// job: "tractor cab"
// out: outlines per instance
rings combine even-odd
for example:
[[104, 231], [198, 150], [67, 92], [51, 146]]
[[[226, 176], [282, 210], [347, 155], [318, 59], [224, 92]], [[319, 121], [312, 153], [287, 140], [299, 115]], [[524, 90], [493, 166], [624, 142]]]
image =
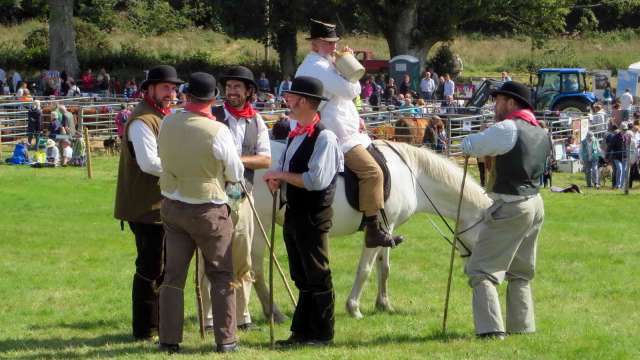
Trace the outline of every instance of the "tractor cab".
[[589, 112], [596, 99], [593, 93], [587, 92], [586, 77], [587, 73], [585, 69], [581, 68], [547, 68], [538, 70], [538, 78], [537, 85], [534, 92], [536, 110], [541, 111], [547, 110], [567, 112]]

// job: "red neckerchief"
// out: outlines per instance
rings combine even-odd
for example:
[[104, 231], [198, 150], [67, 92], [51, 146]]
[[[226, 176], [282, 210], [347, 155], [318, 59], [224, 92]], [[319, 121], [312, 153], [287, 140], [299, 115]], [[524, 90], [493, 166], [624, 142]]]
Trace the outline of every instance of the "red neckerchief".
[[255, 110], [249, 101], [246, 101], [242, 109], [237, 109], [231, 106], [226, 102], [224, 102], [224, 107], [234, 118], [238, 119], [243, 118], [248, 121], [256, 115], [256, 111]]
[[507, 115], [506, 115], [505, 119], [519, 119], [524, 121], [534, 126], [540, 126], [539, 122], [536, 120], [535, 116], [531, 110], [527, 109], [521, 109], [512, 112]]
[[[215, 120], [215, 116], [210, 113], [212, 112], [209, 112], [203, 111], [203, 107], [196, 105], [192, 103], [186, 103], [184, 107], [185, 110], [192, 113], [202, 116], [206, 117], [212, 120]], [[210, 109], [209, 105], [206, 107]]]
[[171, 114], [171, 108], [169, 107], [163, 108], [159, 106], [158, 105], [155, 101], [146, 94], [144, 96], [144, 101], [155, 110], [165, 116]]
[[299, 122], [297, 123], [296, 128], [291, 131], [290, 132], [288, 136], [289, 138], [293, 138], [297, 136], [306, 134], [310, 138], [313, 134], [315, 129], [315, 125], [320, 121], [320, 117], [317, 113], [312, 121], [313, 122], [305, 126], [301, 126]]

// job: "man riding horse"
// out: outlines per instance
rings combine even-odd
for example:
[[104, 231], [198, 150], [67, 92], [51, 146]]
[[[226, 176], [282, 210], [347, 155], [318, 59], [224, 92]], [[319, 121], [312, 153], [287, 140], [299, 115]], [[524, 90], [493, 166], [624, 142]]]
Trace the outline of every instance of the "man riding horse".
[[[378, 219], [378, 214], [384, 207], [384, 180], [381, 168], [367, 149], [371, 144], [371, 140], [366, 133], [359, 133], [360, 120], [358, 112], [352, 100], [361, 92], [359, 81], [350, 82], [338, 73], [334, 64], [334, 54], [337, 42], [341, 39], [336, 35], [336, 26], [311, 19], [310, 34], [311, 51], [306, 57], [298, 69], [295, 76], [310, 76], [318, 79], [323, 83], [324, 91], [323, 96], [329, 99], [320, 105], [321, 123], [328, 129], [335, 133], [344, 156], [345, 164], [358, 178], [359, 186], [359, 210], [365, 214], [365, 245], [370, 248], [377, 247], [394, 247], [403, 241], [403, 236], [392, 236], [386, 229], [382, 227]], [[345, 47], [343, 51], [353, 53], [352, 49]]]

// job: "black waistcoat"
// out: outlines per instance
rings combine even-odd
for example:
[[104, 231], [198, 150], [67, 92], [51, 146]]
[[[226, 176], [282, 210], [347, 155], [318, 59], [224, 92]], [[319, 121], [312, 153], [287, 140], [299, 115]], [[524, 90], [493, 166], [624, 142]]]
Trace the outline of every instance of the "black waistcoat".
[[[316, 191], [312, 191], [289, 184], [287, 184], [286, 190], [287, 206], [293, 209], [297, 209], [305, 211], [312, 211], [332, 205], [335, 193], [337, 173], [328, 187], [323, 190]], [[323, 125], [319, 123], [315, 125], [315, 129], [312, 136], [307, 136], [300, 145], [289, 161], [289, 167], [288, 171], [294, 173], [306, 173], [309, 169], [308, 164], [313, 153], [317, 138], [322, 131], [326, 131]], [[288, 149], [292, 139], [288, 139], [287, 148]]]
[[493, 186], [490, 187], [491, 191], [499, 194], [520, 195], [528, 196], [537, 194], [539, 191], [539, 180], [544, 170], [545, 161], [550, 151], [551, 146], [546, 132], [541, 128], [520, 120], [515, 120], [517, 131], [517, 141], [513, 148], [505, 154], [496, 156], [495, 165], [495, 180]]

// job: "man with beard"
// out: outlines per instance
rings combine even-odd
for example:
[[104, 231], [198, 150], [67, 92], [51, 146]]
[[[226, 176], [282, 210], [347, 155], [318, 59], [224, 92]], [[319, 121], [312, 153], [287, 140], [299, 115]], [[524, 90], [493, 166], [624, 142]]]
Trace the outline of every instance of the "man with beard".
[[[234, 229], [232, 241], [233, 255], [234, 281], [237, 286], [236, 291], [236, 314], [238, 330], [249, 330], [256, 327], [252, 323], [248, 307], [253, 279], [251, 271], [252, 266], [251, 255], [252, 242], [254, 230], [254, 219], [248, 199], [252, 194], [255, 170], [270, 167], [271, 163], [270, 143], [268, 129], [261, 116], [252, 106], [250, 102], [251, 96], [257, 92], [258, 87], [253, 74], [248, 68], [241, 66], [234, 66], [229, 69], [220, 77], [220, 81], [225, 91], [225, 101], [223, 106], [213, 108], [213, 113], [217, 121], [223, 122], [230, 130], [237, 150], [244, 167], [244, 178], [248, 193], [243, 195], [232, 208], [231, 217], [234, 224]], [[208, 290], [211, 285], [206, 277], [202, 268], [197, 278], [201, 281], [202, 294], [203, 312], [206, 329], [212, 328], [213, 324], [211, 301]]]
[[[365, 245], [370, 248], [381, 246], [386, 247], [394, 247], [403, 241], [402, 236], [392, 236], [387, 229], [382, 227], [378, 219], [378, 212], [383, 210], [384, 205], [383, 172], [367, 148], [373, 143], [366, 133], [360, 132], [360, 117], [353, 100], [361, 91], [361, 84], [357, 81], [350, 82], [339, 74], [336, 69], [334, 55], [339, 38], [336, 32], [336, 26], [311, 19], [310, 32], [311, 51], [306, 57], [296, 72], [296, 77], [303, 76], [308, 76], [316, 78], [322, 82], [324, 90], [323, 96], [327, 99], [322, 102], [319, 108], [321, 121], [326, 128], [335, 133], [344, 155], [345, 166], [356, 174], [359, 181], [359, 206], [365, 217]], [[345, 47], [343, 51], [353, 53], [352, 49]]]
[[495, 114], [496, 124], [481, 132], [467, 136], [462, 143], [463, 152], [467, 155], [493, 157], [490, 177], [486, 188], [489, 196], [495, 201], [487, 210], [481, 228], [478, 241], [465, 267], [473, 293], [472, 307], [476, 334], [482, 338], [504, 339], [505, 333], [498, 294], [496, 286], [506, 280], [508, 284], [506, 294], [506, 332], [513, 334], [532, 333], [536, 331], [532, 295], [530, 285], [535, 273], [537, 238], [544, 220], [544, 204], [539, 192], [539, 180], [544, 170], [545, 161], [550, 151], [550, 140], [534, 116], [529, 88], [522, 83], [507, 82], [491, 94], [495, 97]]
[[173, 67], [166, 65], [160, 65], [150, 70], [147, 78], [143, 83], [144, 99], [134, 109], [124, 129], [118, 175], [114, 216], [120, 220], [123, 229], [123, 221], [127, 221], [136, 241], [137, 257], [135, 262], [136, 270], [133, 278], [132, 299], [132, 317], [133, 337], [138, 340], [150, 339], [158, 328], [158, 296], [156, 289], [162, 281], [163, 257], [162, 259], [164, 233], [160, 217], [161, 194], [158, 182], [162, 169], [158, 151], [157, 140], [162, 119], [170, 113], [170, 106], [176, 97], [176, 86], [182, 83]]

